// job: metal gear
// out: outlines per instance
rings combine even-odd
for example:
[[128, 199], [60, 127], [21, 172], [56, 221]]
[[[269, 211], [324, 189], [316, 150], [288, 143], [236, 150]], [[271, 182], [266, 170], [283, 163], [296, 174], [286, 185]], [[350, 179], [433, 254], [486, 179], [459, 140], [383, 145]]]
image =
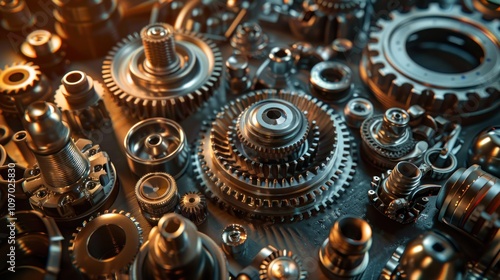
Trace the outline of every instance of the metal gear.
[[366, 1], [362, 0], [314, 0], [315, 4], [317, 4], [320, 10], [325, 13], [328, 14], [347, 13], [355, 10], [361, 7]]
[[[216, 201], [219, 205], [235, 215], [278, 222], [301, 220], [321, 211], [335, 200], [348, 185], [355, 171], [354, 144], [342, 118], [320, 101], [310, 96], [294, 92], [270, 90], [253, 92], [230, 103], [222, 108], [213, 121], [204, 123], [201, 133], [197, 153], [193, 159], [193, 163], [203, 190], [209, 199]], [[247, 109], [261, 102], [270, 104], [269, 110], [274, 110], [273, 103], [277, 109], [285, 102], [297, 108], [299, 112], [308, 111], [304, 115], [311, 128], [307, 137], [297, 154], [281, 161], [263, 158], [256, 154], [251, 157], [245, 150], [245, 146], [236, 135], [237, 120]], [[280, 114], [284, 118], [294, 118], [294, 115]], [[258, 115], [265, 114], [265, 110]]]
[[272, 253], [266, 258], [262, 262], [259, 267], [259, 279], [264, 280], [277, 280], [282, 279], [299, 280], [303, 280], [307, 279], [307, 272], [302, 266], [300, 259], [289, 250], [285, 249], [283, 250], [279, 250], [270, 246], [268, 247], [272, 249]]
[[182, 215], [190, 220], [197, 225], [201, 224], [207, 219], [208, 211], [207, 205], [206, 198], [201, 192], [188, 192], [181, 197], [179, 204], [180, 211]]
[[135, 187], [135, 194], [142, 213], [147, 220], [151, 223], [157, 223], [164, 214], [173, 212], [176, 210], [179, 200], [177, 185], [175, 179], [170, 174], [162, 172], [156, 172], [154, 173], [148, 173], [140, 178]]
[[49, 81], [45, 75], [43, 75], [38, 66], [35, 65], [31, 62], [21, 62], [8, 65], [0, 71], [0, 108], [4, 114], [22, 115], [26, 107], [34, 101], [52, 101], [53, 97], [52, 88]]
[[216, 44], [197, 33], [181, 30], [174, 31], [168, 24], [157, 23], [145, 27], [140, 34], [136, 33], [129, 35], [120, 42], [110, 51], [103, 64], [102, 71], [104, 82], [119, 105], [127, 108], [131, 114], [141, 119], [156, 117], [165, 117], [175, 120], [181, 120], [191, 115], [206, 101], [214, 94], [214, 90], [218, 88], [223, 68], [222, 56]]
[[[365, 49], [360, 65], [360, 75], [380, 102], [386, 107], [398, 107], [407, 108], [413, 105], [420, 105], [429, 112], [451, 116], [459, 115], [462, 119], [467, 120], [494, 111], [500, 104], [500, 52], [498, 47], [500, 35], [500, 20], [487, 21], [481, 18], [481, 14], [477, 12], [465, 13], [457, 4], [443, 9], [437, 4], [432, 4], [426, 9], [414, 9], [407, 13], [393, 12], [389, 20], [381, 19], [377, 21], [376, 28], [371, 33], [369, 42]], [[434, 53], [426, 48], [430, 44], [459, 49], [470, 57], [470, 63], [459, 63], [467, 67], [459, 69], [445, 61], [440, 67], [435, 58], [444, 57], [434, 52], [440, 51], [438, 46], [433, 49]], [[422, 53], [433, 56], [426, 60], [417, 58]], [[432, 61], [432, 65], [424, 61]]]
[[142, 230], [138, 222], [130, 213], [115, 210], [109, 211], [107, 210], [83, 222], [81, 227], [77, 227], [69, 246], [69, 252], [73, 264], [79, 271], [87, 276], [91, 279], [121, 279], [122, 274], [127, 274], [129, 266], [133, 263], [135, 257], [139, 251], [143, 241]]

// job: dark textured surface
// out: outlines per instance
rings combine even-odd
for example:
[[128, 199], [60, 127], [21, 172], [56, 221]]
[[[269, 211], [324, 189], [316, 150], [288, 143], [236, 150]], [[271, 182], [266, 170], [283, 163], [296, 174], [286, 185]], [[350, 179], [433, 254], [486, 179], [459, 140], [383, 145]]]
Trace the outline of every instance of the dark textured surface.
[[[245, 259], [238, 264], [229, 259], [230, 272], [235, 274], [250, 262], [251, 258], [264, 246], [271, 245], [279, 249], [289, 249], [300, 257], [304, 267], [309, 273], [309, 279], [328, 279], [320, 270], [318, 259], [318, 250], [336, 219], [347, 214], [362, 217], [373, 227], [373, 243], [370, 253], [370, 263], [362, 279], [376, 279], [385, 263], [397, 246], [404, 244], [422, 232], [434, 228], [442, 230], [453, 236], [467, 255], [478, 255], [483, 249], [476, 244], [436, 221], [435, 198], [431, 199], [427, 208], [415, 224], [401, 225], [384, 217], [369, 204], [366, 193], [370, 186], [371, 176], [381, 174], [358, 156], [358, 167], [353, 181], [350, 186], [335, 203], [324, 212], [306, 220], [287, 224], [275, 224], [240, 220], [217, 208], [213, 203], [209, 202], [209, 216], [206, 222], [197, 228], [211, 237], [220, 245], [222, 229], [229, 223], [239, 223], [246, 227], [248, 234], [248, 250]], [[130, 212], [137, 218], [144, 230], [144, 239], [146, 240], [151, 227], [140, 213], [134, 194], [134, 187], [138, 178], [129, 171], [124, 155], [123, 140], [127, 131], [136, 121], [127, 117], [108, 95], [104, 97], [106, 106], [111, 114], [114, 131], [104, 129], [94, 133], [94, 142], [107, 152], [115, 166], [121, 183], [121, 189], [112, 209], [124, 210]], [[199, 113], [182, 122], [190, 144], [194, 143], [198, 136], [198, 130], [203, 120], [228, 99], [235, 98], [219, 92]], [[458, 156], [460, 167], [465, 166], [465, 154], [473, 136], [486, 127], [500, 124], [499, 114], [480, 123], [468, 126], [463, 129], [461, 136], [465, 138], [465, 144]], [[4, 66], [22, 58], [12, 50], [17, 45], [7, 41], [13, 37], [1, 30], [0, 61]], [[73, 60], [67, 70], [82, 70], [97, 80], [102, 81], [100, 72], [102, 59], [84, 61]], [[381, 113], [381, 107], [362, 85], [359, 81], [358, 70], [359, 50], [355, 50], [347, 61], [353, 70], [356, 83], [355, 90], [372, 101], [376, 108], [376, 113]], [[60, 279], [82, 279], [70, 265], [67, 253], [68, 241], [75, 228], [61, 228], [66, 235], [64, 254]], [[270, 35], [271, 45], [283, 45], [295, 41], [284, 32], [272, 31], [267, 25], [263, 29]], [[197, 186], [192, 173], [187, 173], [177, 183], [181, 195], [188, 191], [196, 190]], [[146, 18], [129, 20], [125, 31], [139, 31], [147, 22]], [[6, 148], [14, 159], [19, 157], [14, 143], [9, 143]], [[4, 120], [1, 116], [1, 122], [7, 122], [13, 126], [15, 131], [21, 127], [15, 119]], [[56, 75], [49, 75], [53, 82], [54, 86], [58, 85], [63, 73]], [[331, 104], [335, 111], [342, 115], [344, 103], [336, 105]], [[226, 45], [221, 47], [225, 58], [230, 54], [230, 48]], [[358, 131], [350, 130], [358, 143], [360, 138]], [[50, 29], [52, 25], [48, 25], [42, 27]], [[23, 201], [18, 200], [19, 209]], [[253, 73], [257, 64], [253, 63]]]

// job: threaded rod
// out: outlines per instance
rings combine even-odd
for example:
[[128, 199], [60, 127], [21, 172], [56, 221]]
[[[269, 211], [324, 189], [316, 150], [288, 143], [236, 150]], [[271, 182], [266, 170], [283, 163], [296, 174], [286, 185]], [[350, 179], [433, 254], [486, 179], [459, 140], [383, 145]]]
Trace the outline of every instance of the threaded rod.
[[167, 24], [161, 23], [156, 23], [147, 26], [142, 29], [141, 34], [146, 59], [144, 65], [147, 71], [158, 74], [164, 73], [168, 73], [178, 70], [180, 62], [175, 49], [175, 40], [173, 27]]

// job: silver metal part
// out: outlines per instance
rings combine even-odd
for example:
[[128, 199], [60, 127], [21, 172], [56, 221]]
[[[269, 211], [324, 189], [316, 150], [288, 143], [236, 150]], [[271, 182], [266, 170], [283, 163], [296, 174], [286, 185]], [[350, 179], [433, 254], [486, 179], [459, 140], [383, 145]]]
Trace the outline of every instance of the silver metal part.
[[493, 279], [497, 278], [500, 273], [500, 235], [496, 235], [498, 236], [490, 243], [487, 246], [479, 260], [475, 261], [472, 266], [468, 270], [465, 279], [470, 280], [482, 280]]
[[0, 14], [2, 15], [2, 19], [1, 24], [3, 28], [9, 31], [19, 31], [30, 28], [36, 23], [36, 19], [31, 13], [27, 5], [25, 0], [2, 0], [0, 3]]
[[226, 62], [227, 76], [226, 87], [230, 93], [235, 94], [241, 94], [248, 91], [252, 85], [252, 80], [249, 75], [250, 70], [249, 67], [248, 60], [245, 55], [241, 55], [236, 54], [229, 57]]
[[156, 227], [151, 230], [148, 240], [141, 249], [138, 256], [135, 260], [130, 272], [130, 280], [153, 279], [182, 279], [199, 280], [204, 279], [225, 280], [229, 279], [229, 274], [226, 266], [227, 262], [223, 253], [214, 241], [204, 234], [197, 232], [196, 227], [193, 223], [180, 215], [174, 213], [170, 213], [163, 216]]
[[70, 137], [69, 127], [62, 120], [61, 113], [54, 104], [39, 101], [30, 105], [27, 110], [25, 116], [26, 129], [28, 133], [28, 145], [38, 162], [26, 172], [23, 188], [29, 197], [30, 204], [34, 209], [54, 218], [57, 222], [68, 221], [73, 221], [85, 218], [103, 207], [109, 206], [113, 201], [118, 191], [116, 171], [107, 154], [100, 150], [99, 145], [93, 145], [91, 141], [82, 138], [74, 142]]
[[222, 73], [222, 57], [220, 51], [214, 43], [199, 34], [180, 30], [174, 31], [171, 26], [163, 23], [156, 23], [144, 27], [140, 34], [136, 33], [129, 35], [120, 42], [110, 51], [103, 64], [103, 80], [119, 105], [124, 107], [134, 116], [141, 119], [156, 117], [165, 117], [176, 120], [184, 119], [197, 111], [200, 106], [212, 96], [218, 87]]
[[316, 49], [311, 43], [302, 41], [291, 44], [291, 51], [294, 58], [296, 67], [299, 69], [305, 69], [309, 70], [313, 68], [317, 64], [324, 60], [322, 56], [318, 53]]
[[460, 257], [459, 250], [449, 236], [439, 232], [426, 232], [409, 242], [405, 247], [401, 246], [397, 248], [382, 271], [379, 279], [382, 280], [423, 279], [462, 279], [463, 261]]
[[485, 171], [497, 177], [500, 177], [500, 127], [496, 126], [487, 129], [478, 134], [472, 143], [469, 149], [468, 154], [467, 163], [470, 165], [474, 164], [478, 164]]
[[444, 184], [438, 195], [436, 202], [436, 206], [439, 210], [438, 219], [448, 225], [480, 241], [484, 244], [496, 238], [500, 235], [500, 204], [497, 203], [500, 198], [500, 179], [484, 171], [477, 165], [473, 165], [466, 169], [462, 168], [458, 169]]
[[[30, 279], [36, 279], [53, 280], [60, 279], [61, 261], [63, 258], [62, 249], [64, 237], [53, 219], [43, 215], [36, 211], [24, 211], [18, 210], [15, 214], [15, 223], [12, 223], [12, 215], [6, 215], [0, 219], [0, 225], [4, 228], [15, 226], [15, 243], [10, 243], [7, 234], [1, 236], [0, 250], [7, 252], [11, 252], [11, 245], [15, 248], [15, 257], [16, 263], [15, 272], [7, 269], [0, 271], [0, 277], [3, 279], [13, 279], [19, 276], [24, 276], [29, 275]], [[5, 260], [9, 261], [10, 257], [6, 257]], [[12, 278], [12, 274], [17, 275]]]
[[409, 126], [410, 116], [405, 110], [398, 108], [391, 108], [385, 111], [384, 115], [377, 115], [366, 119], [362, 124], [360, 130], [362, 141], [362, 154], [366, 160], [373, 164], [380, 169], [393, 168], [399, 161], [406, 160], [418, 163], [421, 159], [428, 146], [427, 142], [421, 142], [417, 143], [413, 138], [412, 132]]
[[296, 88], [295, 82], [292, 78], [295, 71], [293, 54], [289, 48], [274, 47], [269, 53], [268, 59], [262, 63], [257, 71], [254, 79], [255, 83], [254, 87], [258, 89], [287, 89], [291, 90]]
[[469, 10], [475, 10], [481, 13], [485, 19], [491, 20], [498, 19], [500, 18], [500, 3], [496, 2], [493, 0], [464, 0], [462, 1]]
[[63, 48], [62, 40], [58, 35], [50, 33], [50, 31], [39, 29], [28, 34], [25, 41], [20, 48], [22, 54], [29, 60], [40, 66], [43, 69], [51, 69], [51, 68], [61, 64], [65, 58], [65, 52]]
[[458, 166], [458, 160], [454, 154], [448, 154], [444, 159], [440, 159], [443, 153], [441, 148], [431, 148], [433, 149], [428, 149], [425, 153], [423, 157], [423, 163], [430, 167], [430, 171], [425, 175], [428, 176], [434, 180], [442, 180], [449, 177], [456, 169]]
[[351, 98], [344, 108], [344, 115], [347, 125], [353, 128], [360, 128], [364, 120], [368, 118], [372, 117], [374, 110], [373, 104], [367, 99], [358, 97], [358, 98]]
[[320, 62], [313, 67], [310, 74], [310, 87], [313, 93], [320, 97], [328, 100], [332, 100], [336, 102], [341, 102], [348, 98], [352, 87], [352, 70], [345, 64], [338, 62]]
[[372, 231], [370, 225], [362, 219], [354, 217], [347, 216], [340, 218], [335, 222], [330, 231], [329, 236], [323, 243], [319, 251], [319, 257], [322, 268], [330, 277], [346, 277], [349, 279], [359, 279], [368, 265], [369, 261], [369, 251], [372, 244]]
[[141, 246], [143, 240], [141, 227], [134, 217], [123, 211], [114, 210], [110, 211], [107, 210], [102, 213], [90, 218], [77, 228], [70, 243], [68, 250], [74, 266], [83, 274], [90, 279], [123, 279], [128, 272], [128, 268], [133, 262]]
[[38, 67], [31, 62], [21, 62], [6, 66], [4, 69], [0, 70], [0, 108], [4, 114], [22, 116], [27, 106], [36, 101], [49, 101], [53, 100], [53, 92], [49, 81], [46, 76], [42, 74]]
[[153, 172], [167, 172], [177, 179], [187, 170], [189, 163], [189, 149], [185, 133], [182, 128], [177, 122], [163, 118], [151, 118], [136, 123], [128, 132], [124, 140], [124, 145], [128, 164], [130, 168], [136, 175], [141, 176]]
[[246, 22], [238, 26], [235, 33], [232, 37], [230, 43], [236, 53], [244, 55], [250, 58], [260, 59], [266, 55], [268, 46], [269, 40], [268, 36], [264, 33], [261, 27], [258, 23], [254, 22]]
[[271, 249], [270, 250], [269, 255], [260, 263], [259, 268], [259, 279], [266, 280], [279, 280], [283, 279], [290, 280], [303, 280], [307, 279], [307, 271], [304, 269], [300, 260], [292, 251], [286, 249], [280, 250], [273, 247], [269, 246], [267, 250]]
[[118, 0], [103, 0], [99, 1], [89, 0], [81, 0], [77, 2], [62, 0], [53, 0], [55, 7], [53, 14], [55, 19], [55, 30], [59, 36], [65, 40], [71, 49], [72, 49], [81, 57], [83, 56], [93, 58], [99, 57], [105, 54], [120, 38], [118, 26], [121, 19], [120, 10], [118, 6]]
[[81, 71], [70, 71], [62, 78], [60, 87], [56, 92], [55, 99], [55, 103], [61, 110], [65, 120], [69, 125], [74, 134], [90, 137], [92, 131], [106, 126], [107, 127], [111, 126], [111, 119], [104, 103], [103, 97], [107, 92], [103, 86], [99, 82], [95, 81], [85, 73]]
[[[371, 39], [365, 49], [360, 66], [360, 74], [375, 96], [386, 108], [393, 107], [405, 108], [417, 104], [430, 112], [447, 116], [460, 115], [463, 121], [495, 111], [500, 105], [500, 51], [498, 47], [500, 35], [500, 20], [487, 21], [481, 18], [481, 14], [477, 12], [465, 13], [457, 4], [442, 8], [437, 4], [432, 4], [426, 9], [414, 9], [407, 13], [393, 12], [389, 20], [380, 19], [371, 33]], [[454, 52], [460, 48], [460, 54]], [[463, 18], [469, 19], [464, 23]]]
[[246, 242], [248, 237], [246, 230], [242, 225], [236, 224], [230, 224], [225, 227], [222, 233], [222, 248], [225, 253], [230, 256], [236, 258], [240, 257], [244, 255], [246, 251], [247, 244]]
[[212, 122], [206, 122], [202, 128], [197, 152], [193, 160], [194, 166], [205, 194], [229, 212], [235, 215], [281, 222], [299, 220], [310, 217], [314, 213], [321, 211], [346, 189], [353, 175], [356, 164], [352, 155], [353, 142], [341, 117], [318, 100], [308, 95], [285, 91], [265, 90], [252, 92], [223, 107]]
[[199, 226], [206, 221], [208, 214], [208, 207], [207, 203], [206, 198], [202, 193], [198, 192], [188, 192], [182, 196], [179, 203], [180, 213], [185, 217], [192, 221], [195, 225]]
[[402, 161], [397, 164], [392, 171], [390, 170], [385, 174], [380, 177], [374, 175], [371, 185], [372, 189], [368, 190], [368, 196], [371, 204], [384, 215], [391, 219], [404, 224], [416, 221], [429, 200], [427, 197], [413, 197], [413, 195], [421, 186], [421, 181], [422, 173], [417, 166], [410, 162]]
[[173, 212], [176, 210], [179, 200], [179, 196], [175, 179], [169, 174], [161, 172], [149, 173], [141, 177], [138, 181], [135, 187], [135, 194], [142, 213], [147, 220], [152, 223], [157, 223], [158, 221], [164, 214]]

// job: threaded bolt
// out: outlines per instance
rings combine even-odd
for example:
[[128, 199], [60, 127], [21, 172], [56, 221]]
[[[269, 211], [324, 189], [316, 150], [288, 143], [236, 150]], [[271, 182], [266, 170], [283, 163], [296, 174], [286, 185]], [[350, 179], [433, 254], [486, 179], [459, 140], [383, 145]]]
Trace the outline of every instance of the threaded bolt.
[[414, 164], [410, 162], [403, 161], [398, 163], [394, 169], [393, 169], [385, 183], [385, 190], [391, 194], [397, 197], [406, 197], [411, 194], [412, 191], [420, 185], [420, 181], [422, 174], [419, 168]]
[[142, 42], [144, 47], [145, 59], [144, 64], [146, 71], [156, 74], [164, 74], [174, 72], [179, 68], [180, 62], [175, 49], [175, 45], [174, 30], [172, 26], [162, 23], [155, 23], [147, 26], [142, 29], [141, 34]]

